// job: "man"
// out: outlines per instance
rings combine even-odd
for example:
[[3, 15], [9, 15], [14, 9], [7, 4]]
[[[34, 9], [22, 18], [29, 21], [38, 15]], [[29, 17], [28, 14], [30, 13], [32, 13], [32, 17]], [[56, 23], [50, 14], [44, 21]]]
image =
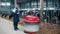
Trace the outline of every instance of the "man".
[[38, 9], [36, 7], [34, 10], [34, 15], [38, 17], [40, 20], [40, 13]]
[[19, 18], [19, 7], [20, 6], [16, 5], [16, 8], [13, 9], [13, 20], [14, 30], [18, 31], [16, 30], [18, 30], [18, 26]]
[[34, 15], [40, 18], [40, 14], [37, 8], [34, 10], [35, 15], [34, 13]]

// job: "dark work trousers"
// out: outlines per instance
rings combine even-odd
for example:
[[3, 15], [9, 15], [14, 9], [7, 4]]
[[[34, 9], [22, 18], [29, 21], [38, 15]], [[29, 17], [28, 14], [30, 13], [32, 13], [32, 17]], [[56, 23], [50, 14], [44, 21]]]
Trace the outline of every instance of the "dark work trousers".
[[13, 26], [14, 24], [14, 30], [18, 29], [18, 22], [14, 22]]
[[18, 14], [14, 14], [13, 19], [14, 24], [13, 22], [14, 27], [15, 31], [18, 27], [19, 18]]

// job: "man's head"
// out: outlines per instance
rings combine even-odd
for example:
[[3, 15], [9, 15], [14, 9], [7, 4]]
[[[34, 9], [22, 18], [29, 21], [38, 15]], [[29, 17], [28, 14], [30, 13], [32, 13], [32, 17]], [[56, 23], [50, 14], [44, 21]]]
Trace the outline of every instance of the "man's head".
[[19, 5], [16, 5], [16, 8], [19, 8]]
[[35, 7], [34, 12], [38, 12], [38, 9], [36, 8]]

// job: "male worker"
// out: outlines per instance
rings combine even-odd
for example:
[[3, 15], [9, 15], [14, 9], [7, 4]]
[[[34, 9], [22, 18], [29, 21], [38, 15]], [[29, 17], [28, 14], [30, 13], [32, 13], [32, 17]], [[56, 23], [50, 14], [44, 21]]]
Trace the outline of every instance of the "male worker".
[[38, 9], [36, 7], [34, 10], [35, 16], [39, 17], [40, 19], [40, 14]]
[[13, 9], [13, 20], [14, 30], [18, 31], [16, 30], [18, 30], [18, 26], [19, 18], [19, 7], [20, 6], [16, 5], [16, 8]]

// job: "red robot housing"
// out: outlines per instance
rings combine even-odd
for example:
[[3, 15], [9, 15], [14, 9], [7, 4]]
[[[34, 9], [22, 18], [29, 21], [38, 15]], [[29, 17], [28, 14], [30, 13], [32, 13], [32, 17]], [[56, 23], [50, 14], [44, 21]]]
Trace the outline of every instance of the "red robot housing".
[[24, 19], [25, 24], [24, 27], [24, 32], [27, 32], [27, 34], [36, 34], [37, 31], [39, 31], [39, 23], [40, 21], [38, 17], [36, 16], [31, 15], [27, 15]]

